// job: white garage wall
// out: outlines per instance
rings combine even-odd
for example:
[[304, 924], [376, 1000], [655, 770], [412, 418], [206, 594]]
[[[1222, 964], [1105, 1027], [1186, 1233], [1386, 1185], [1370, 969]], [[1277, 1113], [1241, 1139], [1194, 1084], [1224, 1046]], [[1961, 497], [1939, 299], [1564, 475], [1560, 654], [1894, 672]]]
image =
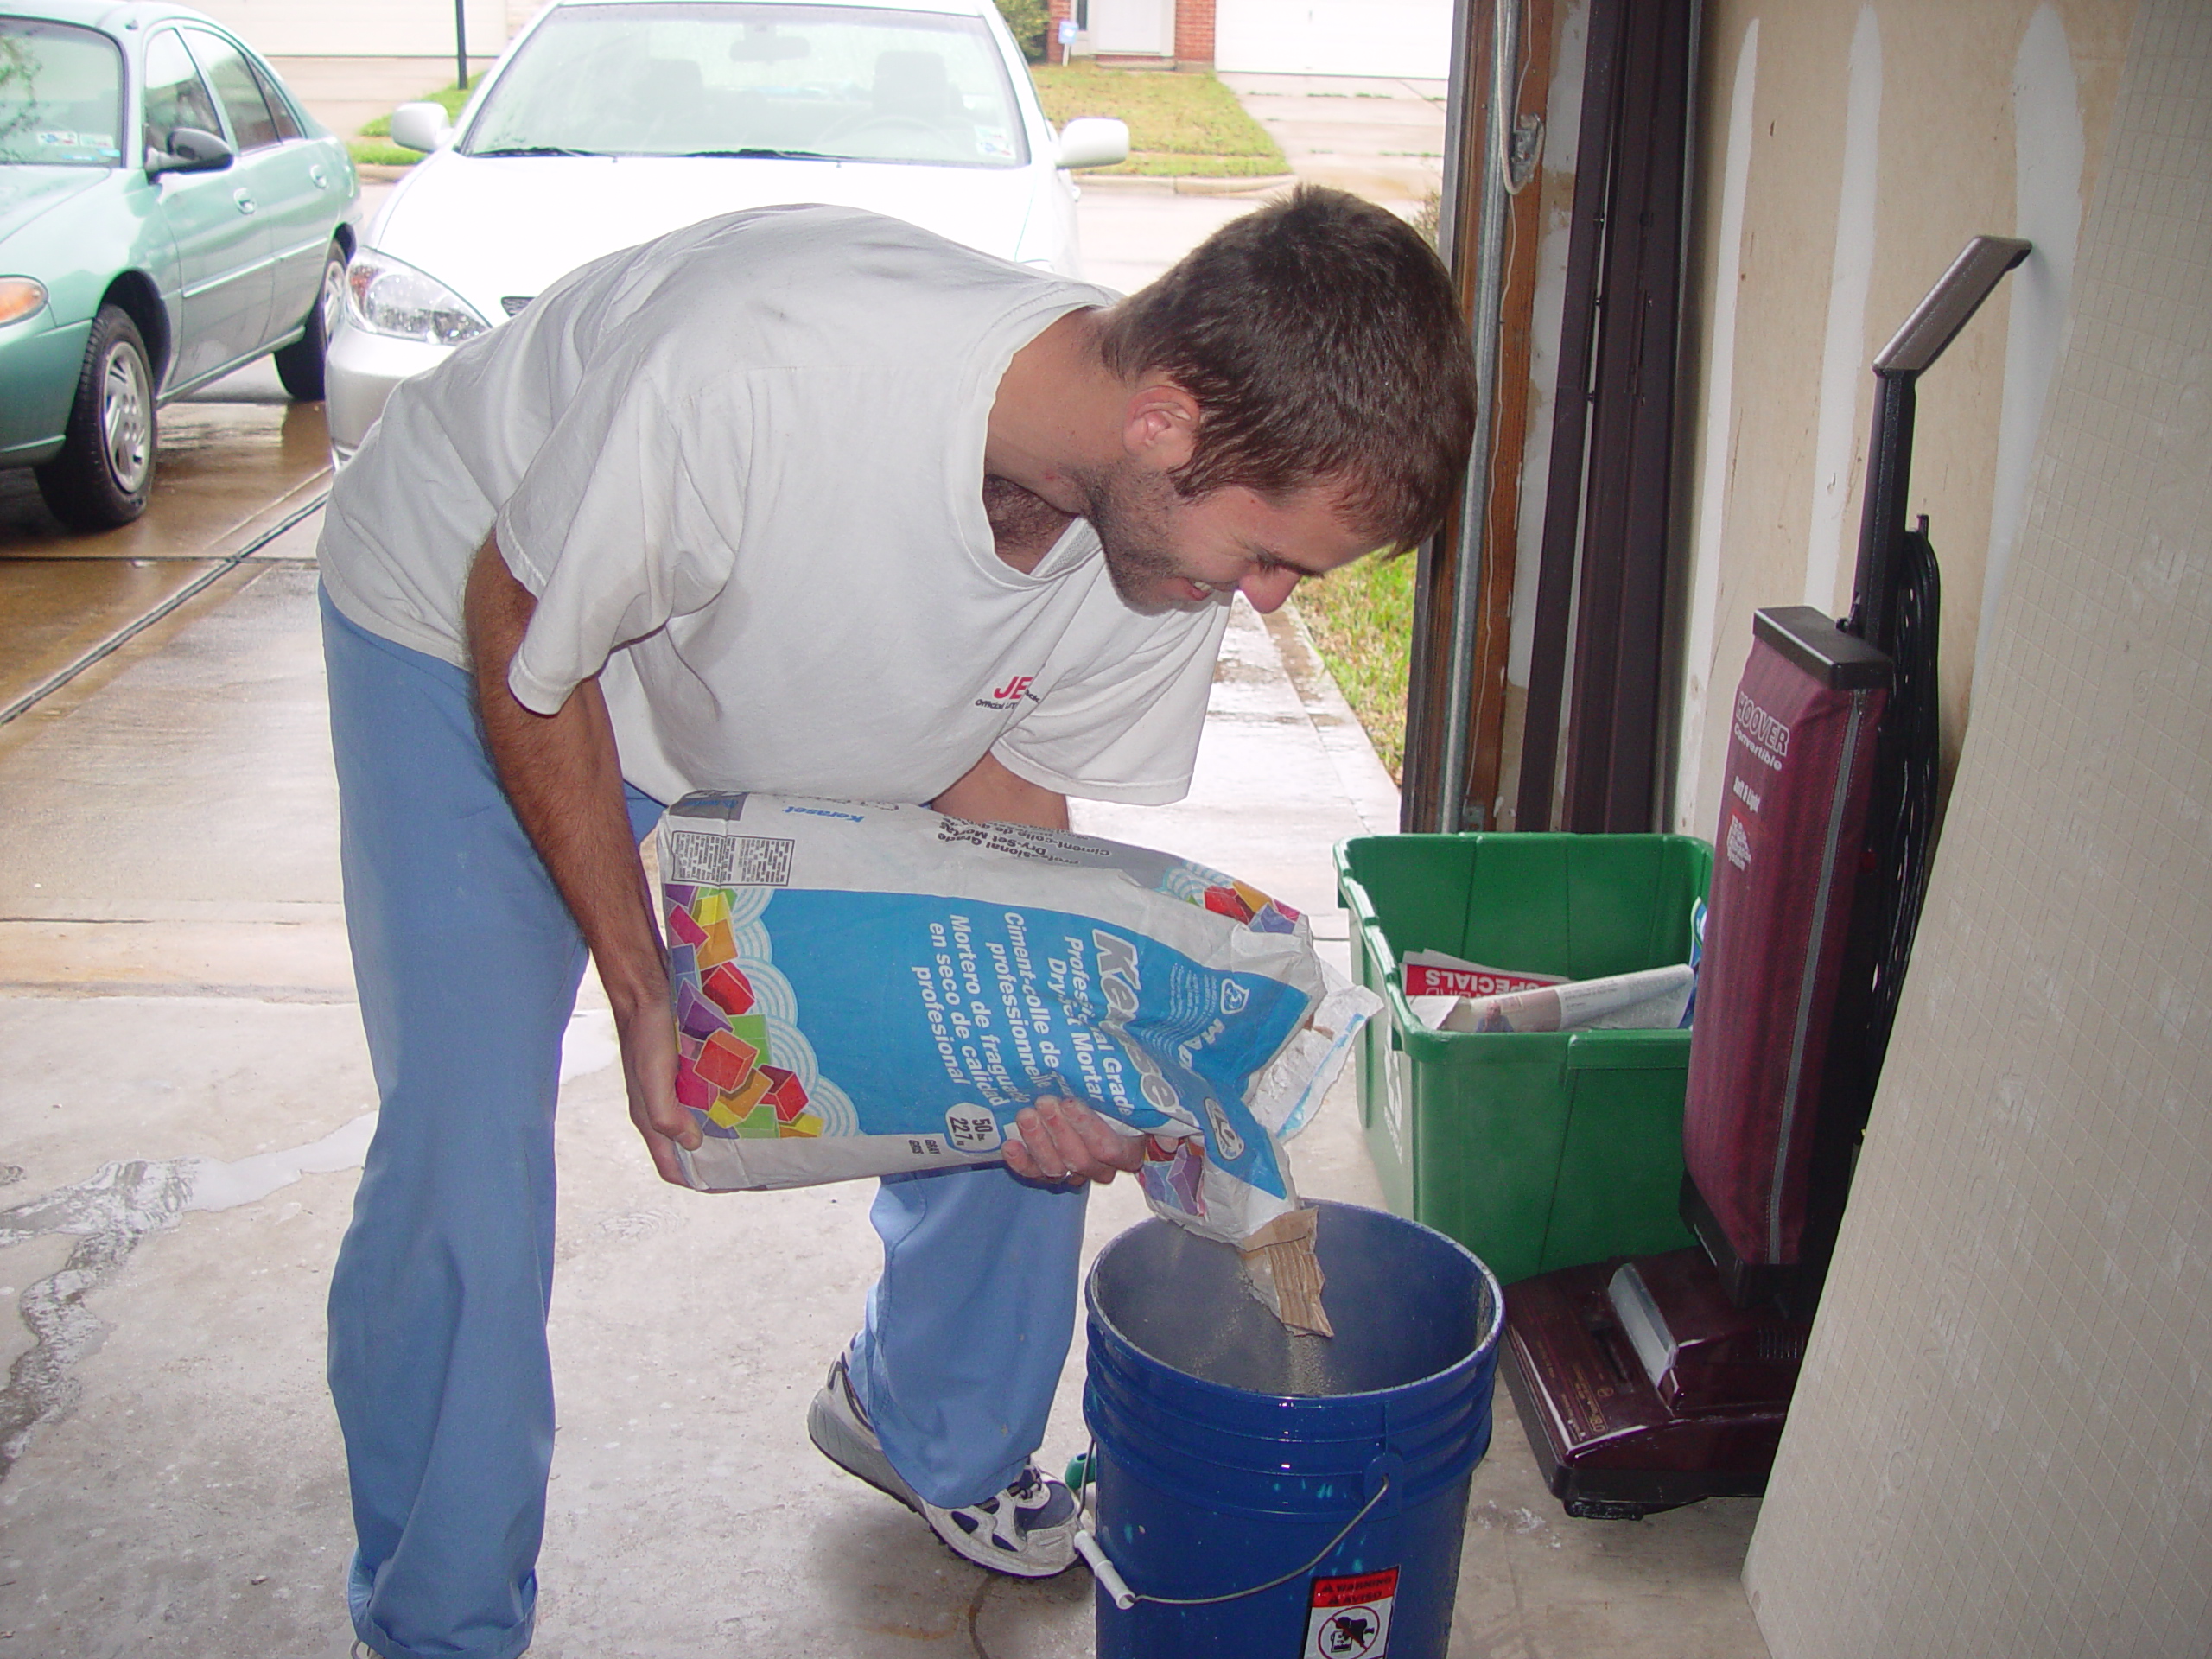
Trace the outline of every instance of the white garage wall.
[[1216, 69], [1231, 72], [1445, 79], [1449, 73], [1449, 48], [1452, 7], [1449, 0], [1216, 0]]
[[[454, 0], [195, 0], [196, 5], [267, 56], [451, 57], [456, 42]], [[471, 57], [494, 56], [505, 44], [512, 23], [518, 24], [529, 15], [527, 8], [511, 8], [506, 0], [465, 0], [467, 43]]]

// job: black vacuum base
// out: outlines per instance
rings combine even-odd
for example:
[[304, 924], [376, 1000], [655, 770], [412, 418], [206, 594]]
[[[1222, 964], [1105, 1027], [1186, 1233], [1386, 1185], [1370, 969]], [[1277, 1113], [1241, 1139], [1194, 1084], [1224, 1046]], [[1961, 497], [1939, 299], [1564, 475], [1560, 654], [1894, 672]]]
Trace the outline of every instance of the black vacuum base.
[[1802, 1331], [1771, 1314], [1733, 1310], [1700, 1252], [1690, 1251], [1628, 1263], [1617, 1260], [1541, 1275], [1510, 1287], [1502, 1369], [1546, 1484], [1572, 1516], [1633, 1519], [1715, 1496], [1758, 1496], [1765, 1490], [1802, 1347]]

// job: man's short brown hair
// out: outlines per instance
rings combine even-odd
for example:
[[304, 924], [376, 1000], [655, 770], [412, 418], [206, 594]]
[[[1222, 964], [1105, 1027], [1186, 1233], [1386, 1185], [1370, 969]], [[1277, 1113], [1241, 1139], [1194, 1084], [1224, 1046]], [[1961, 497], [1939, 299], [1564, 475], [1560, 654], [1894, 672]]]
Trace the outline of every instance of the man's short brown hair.
[[1410, 546], [1433, 532], [1455, 498], [1472, 436], [1475, 388], [1469, 340], [1446, 270], [1420, 234], [1394, 213], [1342, 191], [1308, 186], [1225, 225], [1158, 280], [1113, 308], [1104, 321], [1101, 348], [1108, 368], [1126, 378], [1160, 373], [1192, 395], [1201, 410], [1194, 454], [1173, 477], [1185, 498], [1240, 486], [1275, 499], [1312, 486], [1342, 488], [1350, 519], [1383, 545]]

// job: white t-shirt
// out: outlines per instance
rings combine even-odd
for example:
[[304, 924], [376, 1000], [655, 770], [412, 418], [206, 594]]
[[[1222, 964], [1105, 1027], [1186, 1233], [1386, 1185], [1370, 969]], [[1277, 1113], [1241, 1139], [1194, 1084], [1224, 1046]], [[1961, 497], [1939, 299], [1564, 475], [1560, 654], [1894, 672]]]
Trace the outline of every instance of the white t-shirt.
[[509, 678], [524, 705], [550, 714], [581, 681], [600, 673], [628, 780], [663, 801], [702, 787], [926, 802], [989, 752], [1031, 783], [1068, 794], [1147, 804], [1186, 793], [1226, 606], [1143, 616], [1114, 594], [1095, 533], [1078, 519], [1029, 575], [998, 559], [981, 498], [987, 415], [1012, 355], [1058, 316], [1114, 296], [978, 254], [898, 221], [846, 209], [803, 206], [726, 215], [592, 264], [551, 288], [512, 322], [393, 391], [379, 423], [334, 485], [318, 556], [334, 603], [366, 631], [466, 666], [461, 601], [469, 561], [493, 524], [505, 563], [538, 601]]

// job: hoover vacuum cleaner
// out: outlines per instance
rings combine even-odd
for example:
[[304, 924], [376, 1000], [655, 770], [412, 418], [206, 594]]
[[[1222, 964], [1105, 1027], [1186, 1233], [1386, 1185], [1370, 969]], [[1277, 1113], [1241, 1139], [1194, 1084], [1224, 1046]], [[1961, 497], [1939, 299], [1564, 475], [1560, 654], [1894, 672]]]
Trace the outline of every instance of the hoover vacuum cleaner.
[[1932, 858], [1939, 742], [1936, 673], [1939, 582], [1925, 518], [1905, 524], [1916, 383], [2031, 245], [1983, 236], [1973, 240], [1873, 362], [1878, 393], [1850, 616], [1840, 623], [1807, 606], [1761, 610], [1734, 707], [1686, 1091], [1681, 1211], [1697, 1248], [1556, 1271], [1509, 1287], [1502, 1369], [1549, 1488], [1573, 1516], [1631, 1518], [1713, 1496], [1763, 1493], [1783, 1429], [1897, 1005]]

